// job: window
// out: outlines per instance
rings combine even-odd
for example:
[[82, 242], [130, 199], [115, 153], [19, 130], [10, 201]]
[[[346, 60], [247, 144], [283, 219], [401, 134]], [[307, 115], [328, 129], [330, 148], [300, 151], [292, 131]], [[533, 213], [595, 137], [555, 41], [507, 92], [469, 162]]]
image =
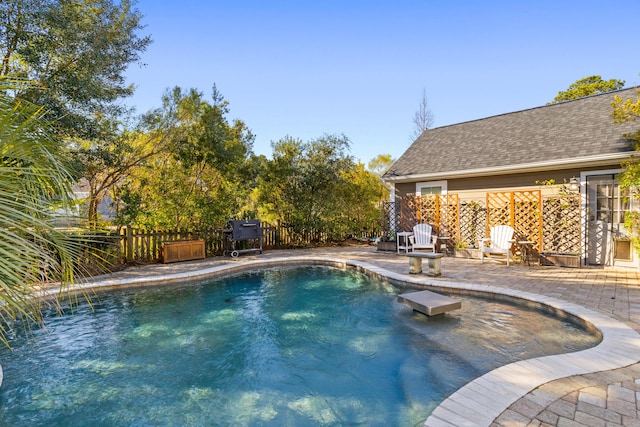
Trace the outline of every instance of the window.
[[447, 194], [447, 181], [434, 181], [432, 182], [422, 182], [416, 183], [416, 189], [415, 193], [418, 195]]
[[442, 193], [442, 188], [438, 186], [436, 187], [421, 187], [420, 191], [420, 195], [443, 194]]
[[616, 224], [623, 223], [625, 212], [629, 210], [629, 194], [628, 189], [621, 190], [617, 182], [611, 181], [612, 182], [598, 183], [596, 186], [596, 219], [611, 224]]

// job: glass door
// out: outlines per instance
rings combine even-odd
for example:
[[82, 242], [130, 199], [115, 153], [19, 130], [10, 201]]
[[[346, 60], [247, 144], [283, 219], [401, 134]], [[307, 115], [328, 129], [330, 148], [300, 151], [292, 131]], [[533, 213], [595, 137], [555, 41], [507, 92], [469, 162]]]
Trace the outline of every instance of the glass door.
[[613, 265], [616, 254], [616, 242], [625, 236], [623, 224], [625, 212], [629, 210], [629, 201], [627, 192], [621, 190], [615, 175], [598, 175], [587, 177], [587, 227], [586, 234], [587, 262], [592, 265]]

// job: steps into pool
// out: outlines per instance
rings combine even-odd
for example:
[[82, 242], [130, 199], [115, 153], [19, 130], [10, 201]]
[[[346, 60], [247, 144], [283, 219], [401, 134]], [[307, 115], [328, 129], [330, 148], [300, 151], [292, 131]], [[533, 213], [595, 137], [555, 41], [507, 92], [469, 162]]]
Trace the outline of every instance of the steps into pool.
[[445, 312], [461, 308], [461, 301], [426, 290], [424, 291], [419, 291], [402, 294], [397, 297], [397, 301], [410, 307], [414, 310], [422, 313], [428, 316], [433, 316], [446, 313]]

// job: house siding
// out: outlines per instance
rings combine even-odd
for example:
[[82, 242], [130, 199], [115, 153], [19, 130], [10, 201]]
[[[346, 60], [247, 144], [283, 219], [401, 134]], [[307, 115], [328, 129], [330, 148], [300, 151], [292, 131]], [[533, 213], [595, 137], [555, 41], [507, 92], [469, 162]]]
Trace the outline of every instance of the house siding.
[[[566, 169], [555, 171], [545, 171], [517, 174], [451, 179], [447, 180], [447, 192], [459, 194], [461, 200], [470, 199], [480, 199], [484, 198], [487, 192], [512, 191], [539, 189], [543, 191], [543, 195], [552, 194], [557, 191], [557, 186], [547, 186], [535, 183], [536, 181], [541, 182], [553, 179], [557, 183], [569, 182], [570, 178], [575, 177], [580, 177], [581, 169]], [[421, 181], [396, 183], [395, 190], [396, 197], [401, 197], [405, 195], [415, 193], [416, 189], [416, 183]], [[591, 171], [617, 169], [621, 167], [619, 163], [615, 163], [610, 165], [593, 168], [587, 168]]]

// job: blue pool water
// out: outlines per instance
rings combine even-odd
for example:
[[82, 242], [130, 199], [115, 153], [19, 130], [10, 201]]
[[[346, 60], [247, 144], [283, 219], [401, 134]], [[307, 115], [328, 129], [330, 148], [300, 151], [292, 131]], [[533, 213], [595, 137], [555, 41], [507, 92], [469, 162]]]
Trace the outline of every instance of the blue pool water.
[[579, 350], [598, 344], [598, 337], [571, 323], [519, 306], [479, 298], [463, 297], [463, 309], [430, 319], [396, 302], [396, 295], [404, 290], [354, 271], [320, 267], [272, 269], [208, 282], [109, 292], [93, 298], [94, 310], [84, 303], [62, 317], [50, 312], [46, 318], [47, 328], [18, 334], [12, 340], [13, 351], [0, 351], [5, 376], [0, 392], [0, 426], [110, 426], [377, 425], [419, 425], [440, 401], [470, 380], [502, 364], [529, 357]]

